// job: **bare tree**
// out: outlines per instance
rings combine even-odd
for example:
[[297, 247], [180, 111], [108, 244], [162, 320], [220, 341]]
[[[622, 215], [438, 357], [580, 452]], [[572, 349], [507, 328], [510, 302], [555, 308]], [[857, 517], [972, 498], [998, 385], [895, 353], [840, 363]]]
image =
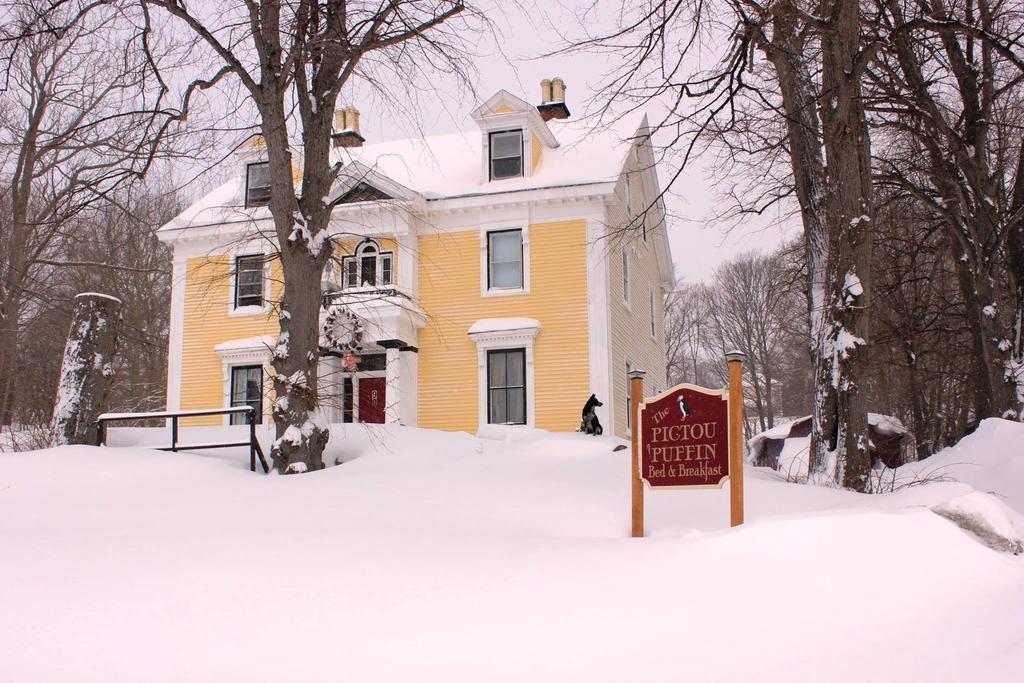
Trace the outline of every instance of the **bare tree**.
[[0, 426], [11, 422], [19, 339], [23, 326], [48, 303], [47, 284], [55, 270], [64, 266], [62, 253], [75, 238], [74, 221], [141, 177], [163, 150], [166, 137], [157, 133], [158, 119], [166, 123], [169, 116], [157, 110], [160, 87], [150, 79], [159, 53], [111, 55], [108, 41], [118, 25], [120, 12], [102, 7], [83, 15], [62, 3], [43, 15], [34, 3], [17, 3], [11, 6], [0, 34], [4, 95], [0, 109], [0, 180], [5, 188], [0, 203]]
[[76, 294], [97, 290], [122, 299], [120, 333], [122, 343], [115, 360], [114, 382], [109, 393], [109, 409], [123, 412], [163, 410], [166, 393], [168, 314], [170, 295], [170, 250], [156, 238], [155, 231], [182, 208], [176, 194], [141, 185], [109, 195], [106, 202], [81, 213], [65, 227], [75, 238], [63, 240], [60, 248], [38, 266], [39, 277], [35, 281], [33, 290], [41, 296], [28, 301], [31, 314], [23, 318], [14, 371], [19, 383], [36, 388], [30, 392], [17, 392], [11, 410], [14, 422], [24, 427], [48, 421], [57, 398], [54, 393], [62, 352]]
[[993, 416], [1018, 416], [1024, 396], [1017, 396], [1021, 369], [1020, 322], [1024, 314], [1021, 282], [1024, 276], [1020, 238], [1024, 217], [1024, 157], [1020, 155], [1024, 72], [1024, 58], [1013, 47], [1024, 26], [1019, 9], [1003, 2], [984, 0], [947, 4], [908, 0], [885, 0], [878, 3], [877, 41], [883, 43], [868, 71], [877, 126], [890, 142], [885, 153], [879, 155], [881, 181], [912, 197], [937, 218], [946, 231], [973, 343], [971, 379], [975, 419]]
[[681, 282], [667, 295], [665, 309], [666, 327], [665, 332], [667, 361], [666, 368], [666, 381], [669, 386], [682, 382], [687, 382], [702, 385], [711, 380], [706, 375], [704, 350], [708, 343], [711, 321], [708, 316], [708, 301], [707, 288], [701, 283]]
[[[870, 464], [867, 452], [867, 408], [863, 391], [870, 291], [872, 196], [869, 138], [861, 87], [868, 52], [863, 49], [860, 8], [856, 0], [827, 0], [823, 2], [730, 0], [724, 7], [710, 8], [701, 3], [650, 1], [623, 4], [619, 29], [578, 41], [572, 48], [616, 50], [618, 63], [606, 80], [604, 106], [597, 114], [603, 118], [653, 103], [664, 112], [653, 127], [666, 135], [666, 147], [680, 154], [680, 172], [703, 141], [727, 142], [736, 133], [749, 135], [748, 108], [784, 124], [785, 137], [773, 146], [756, 151], [786, 152], [804, 227], [810, 343], [816, 378], [812, 440], [812, 466], [820, 472], [831, 462], [836, 468], [828, 473], [852, 488], [864, 490]], [[692, 70], [689, 59], [701, 48], [714, 46], [719, 61], [709, 71]], [[789, 193], [768, 193], [770, 203], [778, 201]]]
[[761, 431], [772, 427], [779, 413], [783, 365], [790, 329], [785, 322], [803, 303], [788, 286], [788, 276], [784, 263], [777, 254], [764, 255], [748, 252], [719, 266], [707, 288], [707, 315], [711, 324], [711, 333], [707, 339], [706, 353], [712, 357], [720, 357], [727, 349], [739, 349], [747, 355], [745, 369], [748, 373], [747, 381], [751, 391], [754, 416]]
[[327, 231], [332, 208], [326, 201], [342, 167], [331, 156], [333, 116], [344, 90], [360, 80], [387, 92], [386, 75], [410, 78], [438, 71], [465, 74], [459, 58], [472, 35], [470, 20], [478, 16], [460, 0], [315, 1], [296, 0], [292, 2], [247, 0], [225, 3], [214, 12], [176, 0], [137, 0], [144, 16], [143, 44], [149, 46], [164, 27], [189, 35], [194, 50], [207, 53], [219, 67], [207, 82], [233, 79], [256, 112], [269, 163], [270, 207], [285, 287], [280, 305], [280, 339], [273, 357], [275, 401], [273, 411], [277, 435], [271, 451], [277, 470], [292, 473], [323, 468], [322, 453], [330, 434], [319, 406], [318, 386], [320, 291], [322, 276], [334, 250]]

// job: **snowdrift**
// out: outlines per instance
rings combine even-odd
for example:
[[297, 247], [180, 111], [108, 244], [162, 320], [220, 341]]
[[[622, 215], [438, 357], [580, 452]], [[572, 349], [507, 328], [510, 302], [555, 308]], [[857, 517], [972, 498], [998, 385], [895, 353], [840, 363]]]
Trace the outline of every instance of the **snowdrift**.
[[[521, 441], [402, 428], [347, 425], [333, 428], [331, 454], [344, 464], [295, 477], [250, 474], [244, 454], [162, 453], [139, 447], [72, 447], [0, 456], [0, 679], [43, 681], [623, 681], [913, 681], [1016, 680], [1024, 663], [1024, 557], [995, 551], [932, 509], [944, 505], [976, 512], [996, 500], [964, 483], [935, 483], [877, 497], [783, 482], [775, 472], [750, 467], [746, 478], [748, 524], [728, 529], [728, 490], [648, 493], [647, 539], [629, 539], [628, 451], [614, 451], [619, 439], [536, 433]], [[957, 461], [983, 460], [978, 448], [1012, 450], [1003, 440], [1017, 435], [997, 425], [991, 437], [964, 444]]]

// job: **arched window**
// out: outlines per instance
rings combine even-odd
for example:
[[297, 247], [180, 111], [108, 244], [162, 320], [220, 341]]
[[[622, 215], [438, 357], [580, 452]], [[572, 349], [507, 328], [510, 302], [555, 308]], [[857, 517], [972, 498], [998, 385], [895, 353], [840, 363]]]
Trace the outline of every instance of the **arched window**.
[[343, 257], [343, 267], [344, 281], [342, 286], [346, 289], [353, 288], [387, 286], [392, 285], [393, 269], [393, 252], [382, 252], [378, 244], [372, 240], [364, 240], [357, 248], [354, 254]]

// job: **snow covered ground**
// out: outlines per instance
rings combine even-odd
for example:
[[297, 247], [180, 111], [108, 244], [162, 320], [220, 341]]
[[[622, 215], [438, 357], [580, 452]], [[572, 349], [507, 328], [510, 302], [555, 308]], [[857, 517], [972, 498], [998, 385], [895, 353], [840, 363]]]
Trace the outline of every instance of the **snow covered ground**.
[[[411, 429], [336, 425], [328, 458], [346, 463], [294, 478], [249, 473], [242, 452], [164, 453], [137, 447], [74, 447], [0, 455], [0, 681], [50, 681], [1017, 681], [1024, 666], [1024, 556], [995, 552], [929, 508], [974, 494], [968, 483], [936, 483], [876, 497], [785, 482], [767, 469], [747, 469], [747, 525], [728, 529], [728, 490], [649, 493], [646, 539], [628, 539], [628, 451], [612, 452], [617, 439], [538, 433], [503, 441]], [[964, 441], [950, 460], [974, 463], [971, 484], [986, 491], [1003, 487], [1004, 500], [1019, 507], [1024, 486], [1024, 426], [1000, 422]], [[981, 507], [1000, 524], [1024, 530], [1020, 516], [985, 493]], [[113, 443], [161, 439], [155, 432], [113, 431]]]

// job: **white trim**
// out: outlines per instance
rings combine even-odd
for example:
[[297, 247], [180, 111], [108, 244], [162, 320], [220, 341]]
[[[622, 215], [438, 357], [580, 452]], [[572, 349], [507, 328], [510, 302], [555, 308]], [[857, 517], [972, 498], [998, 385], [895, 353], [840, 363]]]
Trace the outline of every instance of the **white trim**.
[[611, 360], [609, 298], [609, 262], [606, 251], [606, 243], [603, 237], [605, 218], [604, 214], [586, 217], [587, 300], [588, 310], [588, 360], [590, 389], [604, 405], [595, 409], [599, 420], [612, 434], [614, 430], [614, 394], [610, 382], [610, 366]]
[[187, 259], [175, 255], [172, 267], [172, 286], [170, 308], [167, 387], [166, 408], [170, 411], [177, 411], [181, 409], [181, 378], [183, 359], [183, 339], [185, 319], [184, 313], [187, 278]]
[[[479, 233], [480, 237], [480, 296], [485, 297], [495, 297], [525, 295], [530, 293], [530, 281], [531, 269], [529, 220], [506, 223], [490, 223], [481, 225]], [[519, 288], [489, 288], [489, 264], [488, 260], [489, 246], [489, 234], [493, 232], [511, 231], [520, 230], [522, 239], [522, 278], [523, 286]]]
[[[371, 291], [376, 291], [395, 287], [396, 254], [394, 250], [387, 250], [383, 249], [378, 239], [371, 237], [365, 237], [357, 245], [353, 253], [349, 254], [339, 254], [341, 265], [338, 283], [342, 291], [348, 292]], [[369, 255], [365, 253], [368, 248], [372, 248], [375, 261], [374, 271], [376, 283], [363, 286], [362, 259]], [[348, 287], [346, 268], [347, 262], [356, 262], [356, 286]], [[384, 256], [388, 257], [391, 262], [390, 275], [390, 281], [386, 283], [382, 282]]]
[[[238, 367], [259, 365], [262, 369], [262, 422], [266, 425], [271, 418], [269, 395], [271, 350], [270, 345], [274, 339], [270, 334], [245, 340], [236, 340], [216, 345], [214, 350], [222, 360], [223, 404], [224, 408], [231, 407], [231, 377], [233, 368]], [[230, 415], [224, 415], [223, 420], [224, 425], [230, 425]], [[243, 346], [240, 342], [252, 342]]]
[[[470, 115], [480, 128], [494, 130], [501, 126], [519, 123], [523, 128], [527, 128], [540, 134], [542, 140], [547, 147], [556, 148], [559, 143], [542, 117], [536, 107], [502, 89], [493, 95], [472, 111]], [[502, 105], [508, 106], [512, 111], [497, 113]]]
[[540, 324], [534, 321], [534, 325], [515, 329], [475, 332], [467, 333], [477, 346], [478, 361], [477, 365], [478, 377], [478, 428], [489, 424], [488, 406], [487, 365], [487, 352], [493, 350], [525, 348], [526, 398], [526, 427], [535, 427], [536, 400], [535, 395], [534, 349], [535, 339], [540, 331]]
[[401, 423], [401, 401], [404, 393], [401, 391], [400, 350], [392, 347], [385, 350], [385, 423], [390, 424]]

